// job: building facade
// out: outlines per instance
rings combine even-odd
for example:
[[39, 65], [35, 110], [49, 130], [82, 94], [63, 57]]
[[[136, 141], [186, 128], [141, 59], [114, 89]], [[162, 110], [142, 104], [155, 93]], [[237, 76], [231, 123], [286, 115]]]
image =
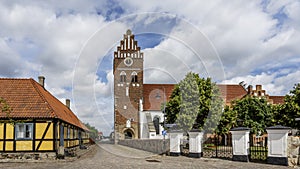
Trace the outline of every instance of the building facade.
[[[122, 39], [114, 54], [113, 73], [114, 71], [114, 130], [115, 128], [114, 136], [115, 142], [120, 139], [162, 139], [163, 137], [162, 133], [163, 129], [162, 125], [164, 121], [163, 105], [168, 101], [175, 86], [175, 84], [143, 84], [143, 78], [144, 56], [140, 48], [131, 31], [127, 30]], [[254, 91], [250, 85], [247, 90], [242, 84], [218, 84], [221, 95], [226, 105], [230, 105], [233, 100], [242, 98], [248, 95], [253, 96], [267, 96], [268, 101], [276, 104], [283, 103], [283, 96], [271, 96], [267, 95], [265, 90], [262, 90], [262, 85], [257, 85]]]
[[[0, 152], [4, 153], [32, 153], [40, 155], [52, 156], [54, 157], [58, 154], [64, 155], [64, 149], [73, 148], [86, 143], [89, 143], [89, 132], [85, 125], [84, 125], [70, 109], [70, 100], [66, 99], [66, 106], [45, 89], [44, 84], [45, 77], [39, 77], [39, 83], [31, 79], [22, 79], [0, 78], [0, 96], [2, 100], [0, 107]], [[9, 107], [9, 109], [4, 109], [5, 105]]]

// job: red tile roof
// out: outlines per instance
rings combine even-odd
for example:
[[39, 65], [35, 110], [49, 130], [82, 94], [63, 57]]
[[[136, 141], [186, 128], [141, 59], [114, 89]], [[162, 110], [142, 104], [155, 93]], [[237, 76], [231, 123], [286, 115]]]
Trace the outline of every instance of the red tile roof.
[[[154, 110], [159, 111], [157, 110], [161, 110], [161, 106], [163, 102], [163, 91], [165, 88], [165, 100], [169, 101], [169, 99], [175, 86], [174, 84], [144, 84], [144, 89], [143, 93], [144, 99], [144, 110], [149, 111]], [[224, 100], [227, 105], [231, 104], [232, 101], [237, 99], [241, 99], [247, 95], [247, 90], [242, 86], [238, 84], [217, 84], [218, 88], [219, 86], [221, 96]], [[283, 104], [284, 102], [284, 96], [269, 96], [269, 98], [273, 100], [273, 104]]]
[[237, 84], [238, 85], [232, 84], [217, 84], [220, 90], [221, 96], [225, 101], [226, 104], [230, 104], [231, 102], [232, 101], [236, 99], [240, 99], [244, 97], [247, 93], [246, 89], [242, 86]]
[[[0, 97], [5, 100], [12, 110], [9, 117], [16, 118], [30, 118], [37, 119], [35, 118], [44, 119], [53, 118], [57, 118], [74, 125], [83, 129], [87, 129], [80, 121], [76, 115], [66, 106], [62, 103], [50, 93], [46, 90], [38, 83], [32, 79], [12, 79], [0, 78]], [[6, 118], [6, 114], [0, 113], [0, 118]]]
[[269, 99], [273, 100], [273, 104], [284, 104], [284, 100], [285, 96], [269, 96]]
[[[164, 102], [169, 101], [169, 99], [175, 86], [174, 84], [144, 84], [143, 87], [143, 91], [144, 105], [143, 109], [146, 110], [161, 110], [161, 106]], [[164, 95], [164, 90], [165, 92], [165, 98]]]

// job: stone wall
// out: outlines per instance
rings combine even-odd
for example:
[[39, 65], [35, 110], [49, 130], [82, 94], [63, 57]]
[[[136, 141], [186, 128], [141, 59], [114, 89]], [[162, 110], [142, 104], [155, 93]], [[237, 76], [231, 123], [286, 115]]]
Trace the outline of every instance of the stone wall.
[[56, 158], [56, 153], [54, 152], [47, 152], [43, 153], [0, 153], [0, 162], [8, 162], [12, 160], [26, 160], [24, 161], [31, 160], [55, 160]]
[[170, 147], [169, 149], [170, 140], [169, 139], [165, 139], [165, 152], [164, 149], [164, 140], [162, 139], [134, 139], [130, 140], [119, 140], [118, 144], [134, 148], [142, 150], [159, 154], [162, 154], [166, 152], [169, 152]]

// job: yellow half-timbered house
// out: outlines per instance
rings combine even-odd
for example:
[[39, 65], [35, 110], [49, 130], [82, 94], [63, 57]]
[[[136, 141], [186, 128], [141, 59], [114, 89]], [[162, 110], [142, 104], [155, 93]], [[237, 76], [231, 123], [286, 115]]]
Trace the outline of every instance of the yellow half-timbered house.
[[4, 104], [0, 104], [0, 153], [6, 153], [31, 152], [36, 154], [38, 153], [49, 152], [54, 153], [57, 155], [59, 152], [64, 153], [64, 149], [76, 147], [84, 144], [89, 143], [89, 135], [88, 130], [86, 127], [70, 109], [70, 101], [66, 99], [66, 105], [62, 103], [44, 88], [44, 77], [39, 77], [39, 83], [32, 79], [16, 79], [0, 78], [0, 98], [6, 102], [6, 105], [10, 108], [6, 111], [2, 111]]

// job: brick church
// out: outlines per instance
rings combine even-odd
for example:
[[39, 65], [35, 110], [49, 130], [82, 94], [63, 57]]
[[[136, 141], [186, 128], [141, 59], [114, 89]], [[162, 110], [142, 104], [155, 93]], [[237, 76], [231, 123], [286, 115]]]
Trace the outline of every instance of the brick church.
[[[123, 139], [163, 139], [162, 133], [163, 129], [162, 124], [164, 119], [164, 115], [161, 109], [162, 104], [168, 101], [175, 84], [143, 84], [144, 78], [143, 70], [144, 62], [144, 56], [138, 44], [135, 40], [131, 30], [127, 30], [122, 39], [114, 54], [113, 68], [114, 78], [114, 127], [115, 131], [114, 135], [116, 140]], [[277, 104], [283, 103], [283, 96], [270, 96], [266, 94], [265, 90], [262, 90], [262, 85], [257, 85], [255, 91], [250, 85], [247, 89], [239, 84], [230, 85], [224, 84], [220, 84], [219, 87], [221, 92], [221, 96], [226, 104], [230, 104], [231, 101], [235, 99], [240, 99], [247, 95], [256, 96], [260, 97], [261, 96], [267, 97], [270, 103]]]

